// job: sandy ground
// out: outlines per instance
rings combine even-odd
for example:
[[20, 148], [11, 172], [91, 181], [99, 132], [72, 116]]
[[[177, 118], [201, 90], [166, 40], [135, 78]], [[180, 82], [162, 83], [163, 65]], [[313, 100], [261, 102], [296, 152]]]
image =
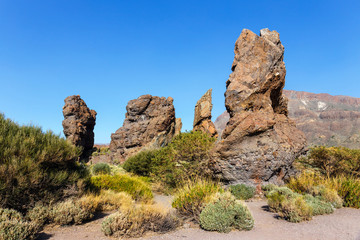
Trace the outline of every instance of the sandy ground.
[[[255, 220], [255, 227], [250, 231], [233, 231], [228, 234], [204, 231], [198, 228], [190, 228], [187, 223], [185, 227], [173, 232], [161, 235], [155, 235], [139, 238], [142, 240], [176, 240], [180, 239], [205, 240], [231, 240], [240, 239], [245, 240], [250, 239], [263, 240], [301, 240], [348, 240], [360, 240], [360, 209], [344, 208], [336, 210], [333, 214], [314, 217], [311, 221], [299, 223], [291, 223], [284, 220], [278, 219], [276, 214], [267, 211], [266, 201], [262, 200], [254, 200], [256, 201], [246, 202], [252, 213]], [[105, 237], [101, 230], [101, 222], [106, 215], [102, 214], [94, 221], [79, 226], [59, 227], [45, 229], [37, 240], [45, 240], [49, 239], [54, 240], [108, 240], [113, 238]], [[169, 206], [171, 199], [163, 196], [155, 196], [155, 200], [165, 206]]]

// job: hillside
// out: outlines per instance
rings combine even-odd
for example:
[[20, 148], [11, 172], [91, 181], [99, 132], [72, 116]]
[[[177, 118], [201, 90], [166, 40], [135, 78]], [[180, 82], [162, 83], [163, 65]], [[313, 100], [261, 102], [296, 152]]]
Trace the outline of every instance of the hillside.
[[[309, 145], [345, 146], [351, 148], [360, 148], [360, 98], [355, 98], [347, 96], [333, 96], [329, 94], [318, 94], [289, 90], [284, 90], [284, 95], [288, 98], [289, 102], [288, 104], [289, 116], [296, 121], [297, 127], [305, 133]], [[219, 116], [214, 123], [220, 134], [223, 130], [230, 116], [225, 112]]]

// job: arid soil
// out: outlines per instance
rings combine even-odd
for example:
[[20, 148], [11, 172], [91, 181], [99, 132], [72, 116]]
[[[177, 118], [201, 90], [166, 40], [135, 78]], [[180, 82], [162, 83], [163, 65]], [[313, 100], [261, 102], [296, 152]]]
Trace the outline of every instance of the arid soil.
[[[316, 240], [336, 240], [340, 239], [345, 240], [360, 240], [360, 209], [344, 208], [336, 210], [333, 214], [314, 217], [311, 221], [299, 223], [291, 223], [284, 220], [278, 219], [276, 214], [267, 211], [266, 201], [262, 200], [255, 200], [247, 203], [252, 213], [255, 220], [255, 227], [250, 231], [234, 231], [227, 233], [206, 232], [198, 228], [191, 228], [185, 224], [184, 227], [174, 232], [161, 235], [152, 235], [140, 239], [145, 240], [175, 240], [179, 239], [204, 240], [231, 240], [240, 239], [244, 240], [248, 239], [265, 240], [295, 240], [299, 239]], [[73, 239], [78, 240], [108, 240], [113, 238], [105, 237], [101, 230], [101, 222], [104, 216], [98, 216], [98, 219], [80, 226], [61, 227], [49, 228], [45, 229], [37, 240], [69, 240]], [[158, 196], [154, 200], [168, 206], [168, 201], [166, 197]]]

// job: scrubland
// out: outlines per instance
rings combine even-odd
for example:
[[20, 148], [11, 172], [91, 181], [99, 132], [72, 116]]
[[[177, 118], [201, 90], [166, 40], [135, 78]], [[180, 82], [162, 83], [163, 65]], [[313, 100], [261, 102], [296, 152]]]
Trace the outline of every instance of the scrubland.
[[[360, 208], [360, 150], [320, 146], [312, 148], [306, 157], [297, 160], [294, 164], [298, 174], [290, 179], [285, 186], [265, 185], [261, 190], [242, 184], [227, 186], [213, 178], [209, 169], [210, 159], [210, 152], [216, 140], [201, 132], [188, 132], [177, 135], [168, 146], [158, 149], [150, 149], [142, 151], [128, 159], [124, 164], [112, 165], [101, 163], [93, 165], [79, 161], [81, 150], [60, 137], [50, 132], [43, 132], [40, 128], [32, 126], [20, 126], [0, 115], [0, 239], [35, 239], [45, 226], [79, 225], [91, 221], [98, 212], [111, 212], [101, 223], [101, 229], [104, 235], [114, 237], [140, 237], [147, 233], [165, 233], [182, 226], [184, 222], [191, 222], [204, 230], [221, 232], [240, 231], [251, 231], [255, 223], [246, 201], [256, 198], [266, 199], [270, 211], [277, 213], [280, 218], [290, 222], [310, 221], [314, 216], [334, 213], [336, 209], [344, 207]], [[173, 195], [172, 210], [154, 202], [154, 194]], [[108, 148], [95, 149], [94, 154], [108, 154]]]

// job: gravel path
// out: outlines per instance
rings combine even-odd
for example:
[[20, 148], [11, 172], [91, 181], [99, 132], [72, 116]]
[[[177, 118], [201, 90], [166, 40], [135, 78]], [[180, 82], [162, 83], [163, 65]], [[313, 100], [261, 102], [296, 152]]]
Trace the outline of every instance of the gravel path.
[[[203, 240], [231, 240], [240, 239], [245, 240], [250, 239], [263, 240], [295, 240], [299, 239], [316, 240], [360, 240], [360, 209], [344, 208], [336, 210], [333, 214], [314, 217], [312, 221], [297, 223], [291, 223], [277, 218], [276, 214], [267, 211], [265, 200], [256, 200], [251, 202], [246, 202], [251, 211], [255, 220], [255, 227], [250, 231], [235, 231], [225, 234], [204, 231], [198, 228], [183, 228], [173, 232], [161, 235], [155, 235], [142, 238], [140, 240], [176, 240], [180, 239]], [[104, 236], [100, 229], [103, 216], [99, 216], [100, 218], [94, 221], [78, 226], [49, 228], [44, 231], [38, 240], [69, 240], [73, 239], [78, 240], [106, 240], [113, 239]], [[169, 205], [169, 200], [165, 197], [159, 196], [157, 200], [165, 205]]]

